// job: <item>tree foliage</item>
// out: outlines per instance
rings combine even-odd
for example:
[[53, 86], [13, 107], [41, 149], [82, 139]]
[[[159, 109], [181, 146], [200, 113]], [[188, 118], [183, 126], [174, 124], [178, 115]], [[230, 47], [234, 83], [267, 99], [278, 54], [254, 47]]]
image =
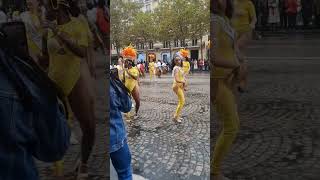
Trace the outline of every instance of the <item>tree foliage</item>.
[[142, 12], [138, 4], [122, 0], [111, 1], [111, 39], [114, 46], [121, 48], [130, 43], [146, 43], [152, 41], [162, 41], [160, 42], [178, 40], [183, 43], [187, 39], [200, 38], [209, 32], [210, 17], [209, 14], [209, 0], [161, 0], [156, 9], [152, 12]]

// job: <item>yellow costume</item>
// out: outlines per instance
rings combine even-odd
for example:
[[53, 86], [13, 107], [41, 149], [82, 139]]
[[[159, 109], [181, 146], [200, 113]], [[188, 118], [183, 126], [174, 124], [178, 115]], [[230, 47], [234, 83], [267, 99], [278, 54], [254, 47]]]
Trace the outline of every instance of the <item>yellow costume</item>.
[[[222, 162], [226, 155], [229, 151], [238, 131], [239, 127], [239, 120], [235, 98], [231, 87], [232, 85], [231, 81], [232, 79], [232, 70], [218, 67], [214, 67], [212, 75], [211, 84], [215, 87], [211, 87], [211, 90], [213, 90], [213, 98], [214, 102], [212, 102], [218, 116], [218, 119], [222, 121], [223, 127], [221, 132], [214, 147], [212, 171], [214, 175], [218, 175], [221, 171]], [[213, 20], [215, 24], [215, 32], [214, 51], [219, 54], [219, 56], [227, 60], [234, 61], [235, 59], [235, 52], [234, 47], [235, 37], [235, 33], [231, 27], [229, 21], [227, 17], [222, 17], [214, 15]], [[231, 77], [227, 80], [226, 79], [227, 77]]]
[[154, 62], [150, 62], [148, 66], [149, 68], [150, 79], [152, 79], [155, 74], [155, 63]]
[[173, 76], [174, 80], [173, 85], [172, 87], [174, 92], [177, 94], [178, 98], [178, 103], [175, 114], [174, 113], [174, 118], [177, 119], [180, 117], [181, 113], [182, 110], [185, 102], [184, 91], [184, 87], [182, 83], [177, 83], [175, 77], [176, 73], [178, 73], [178, 81], [183, 81], [184, 79], [184, 74], [182, 69], [180, 68], [182, 67], [175, 66], [173, 70]]
[[[68, 96], [77, 82], [80, 76], [80, 63], [83, 59], [75, 54], [64, 44], [59, 42], [59, 41], [50, 30], [48, 41], [48, 48], [50, 57], [49, 72], [49, 76], [63, 91], [66, 97]], [[68, 34], [72, 39], [76, 40], [77, 44], [80, 46], [88, 47], [88, 39], [87, 32], [81, 27], [83, 27], [82, 23], [78, 20], [73, 17], [71, 21], [63, 25], [59, 25], [58, 28], [61, 32]]]
[[[138, 86], [138, 81], [136, 80], [132, 77], [126, 72], [125, 73], [125, 85], [129, 90], [131, 93], [136, 86], [137, 84]], [[133, 67], [127, 71], [129, 72], [129, 73], [136, 78], [140, 77], [139, 76], [139, 69], [138, 71], [137, 67]]]
[[232, 20], [232, 25], [236, 31], [238, 36], [241, 36], [242, 34], [250, 32], [252, 29], [250, 26], [250, 24], [252, 20], [256, 15], [254, 4], [249, 0], [235, 0], [234, 3], [235, 10], [233, 19]]
[[189, 74], [190, 68], [190, 63], [188, 61], [184, 61], [182, 62], [183, 64], [183, 71], [185, 75]]

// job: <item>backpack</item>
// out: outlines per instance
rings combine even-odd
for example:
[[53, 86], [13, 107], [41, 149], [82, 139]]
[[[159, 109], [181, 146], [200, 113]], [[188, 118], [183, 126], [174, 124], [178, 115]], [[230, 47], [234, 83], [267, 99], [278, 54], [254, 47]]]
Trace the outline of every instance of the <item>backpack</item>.
[[[70, 131], [66, 124], [68, 112], [64, 96], [62, 92], [58, 87], [36, 63], [30, 56], [20, 54], [16, 55], [15, 49], [23, 49], [21, 42], [24, 40], [16, 41], [9, 37], [15, 35], [22, 39], [23, 37], [21, 30], [25, 30], [24, 24], [21, 22], [12, 22], [3, 24], [0, 28], [0, 64], [15, 88], [25, 110], [33, 113], [37, 116], [31, 120], [35, 133], [35, 140], [33, 155], [40, 160], [49, 162], [59, 160], [61, 157], [61, 152], [66, 150], [69, 144]], [[10, 33], [3, 31], [4, 27], [10, 27], [8, 26], [14, 27], [18, 32], [12, 32], [13, 35], [7, 35]]]

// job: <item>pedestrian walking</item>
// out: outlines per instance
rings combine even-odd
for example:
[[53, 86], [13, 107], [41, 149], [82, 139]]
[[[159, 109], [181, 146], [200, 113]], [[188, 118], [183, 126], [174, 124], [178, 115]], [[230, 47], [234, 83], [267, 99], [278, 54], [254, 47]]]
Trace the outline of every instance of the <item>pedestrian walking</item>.
[[261, 6], [261, 15], [262, 13], [261, 18], [261, 25], [263, 30], [266, 30], [267, 29], [268, 21], [269, 12], [268, 1], [266, 0], [260, 0]]
[[296, 27], [296, 21], [297, 17], [298, 5], [297, 0], [286, 0], [286, 12], [288, 16], [289, 29], [295, 29]]
[[156, 68], [157, 70], [156, 71], [159, 79], [160, 77], [161, 79], [162, 69], [162, 65], [161, 60], [157, 60], [159, 61], [156, 63]]
[[315, 11], [315, 23], [318, 28], [320, 28], [320, 0], [316, 0], [314, 1], [314, 5], [315, 9], [314, 7]]
[[312, 22], [313, 8], [314, 10], [313, 6], [314, 4], [313, 0], [301, 0], [301, 9], [303, 21], [303, 25], [305, 29], [308, 28], [309, 24]]
[[199, 68], [197, 59], [194, 59], [194, 68], [197, 72]]
[[270, 25], [270, 27], [272, 32], [276, 31], [277, 27], [280, 22], [280, 17], [279, 4], [279, 0], [268, 0], [269, 14], [268, 22]]
[[281, 28], [286, 29], [287, 29], [288, 25], [288, 17], [286, 11], [286, 0], [279, 0], [279, 4], [280, 18], [280, 24]]

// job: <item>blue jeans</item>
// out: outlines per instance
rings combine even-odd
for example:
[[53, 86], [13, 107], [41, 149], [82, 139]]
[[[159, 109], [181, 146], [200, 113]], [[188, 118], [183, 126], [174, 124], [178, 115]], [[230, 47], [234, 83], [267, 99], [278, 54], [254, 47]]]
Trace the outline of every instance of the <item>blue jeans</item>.
[[114, 167], [117, 172], [119, 180], [132, 180], [132, 176], [131, 159], [131, 155], [128, 144], [126, 143], [125, 142], [124, 146], [117, 151], [110, 153], [110, 156]]

